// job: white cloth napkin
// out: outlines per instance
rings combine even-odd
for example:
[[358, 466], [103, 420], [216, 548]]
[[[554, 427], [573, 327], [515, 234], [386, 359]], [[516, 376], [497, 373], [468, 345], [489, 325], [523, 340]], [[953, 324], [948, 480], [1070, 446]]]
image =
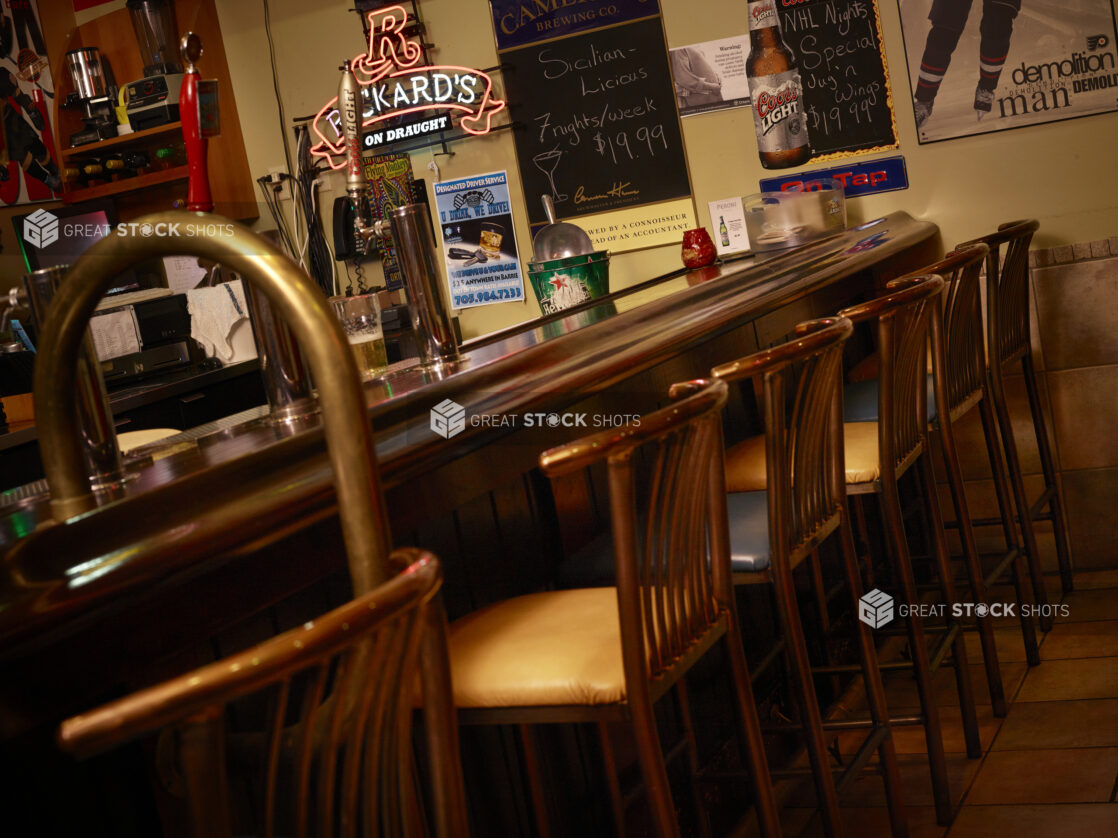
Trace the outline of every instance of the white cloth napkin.
[[188, 310], [191, 317], [191, 336], [200, 343], [207, 355], [211, 357], [217, 356], [224, 361], [230, 361], [236, 352], [228, 339], [238, 323], [247, 317], [247, 308], [241, 282], [237, 281], [209, 287], [191, 289], [186, 291]]

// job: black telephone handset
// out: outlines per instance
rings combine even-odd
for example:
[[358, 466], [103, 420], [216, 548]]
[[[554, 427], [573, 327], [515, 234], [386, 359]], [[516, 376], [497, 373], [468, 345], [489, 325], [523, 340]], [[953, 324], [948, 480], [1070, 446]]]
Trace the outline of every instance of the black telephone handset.
[[354, 230], [354, 209], [352, 201], [347, 197], [339, 197], [334, 200], [333, 215], [333, 229], [335, 257], [339, 261], [347, 261], [361, 255], [358, 246]]

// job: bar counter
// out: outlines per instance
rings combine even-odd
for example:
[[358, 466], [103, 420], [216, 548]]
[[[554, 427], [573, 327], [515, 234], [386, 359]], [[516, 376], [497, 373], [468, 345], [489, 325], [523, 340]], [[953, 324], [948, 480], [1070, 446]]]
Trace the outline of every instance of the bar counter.
[[[533, 469], [540, 452], [594, 428], [547, 426], [547, 415], [580, 412], [597, 417], [637, 416], [664, 402], [669, 385], [780, 339], [801, 319], [824, 315], [937, 257], [938, 231], [934, 224], [895, 213], [815, 244], [652, 280], [578, 309], [466, 343], [464, 370], [441, 378], [407, 369], [365, 386], [396, 545], [417, 544], [440, 554], [445, 566], [448, 609], [452, 617], [486, 602], [546, 585], [554, 558], [603, 526], [599, 494], [586, 482], [552, 488]], [[175, 670], [175, 654], [345, 568], [322, 429], [286, 429], [265, 422], [266, 408], [256, 408], [176, 437], [180, 451], [139, 461], [124, 489], [93, 511], [59, 525], [51, 523], [40, 485], [26, 488], [0, 516], [0, 685], [0, 741], [41, 719], [82, 708], [86, 699]], [[446, 440], [431, 429], [430, 410], [448, 398], [466, 410], [465, 429]], [[737, 396], [728, 409], [728, 437], [751, 423], [748, 400]], [[541, 414], [527, 428], [525, 414]]]

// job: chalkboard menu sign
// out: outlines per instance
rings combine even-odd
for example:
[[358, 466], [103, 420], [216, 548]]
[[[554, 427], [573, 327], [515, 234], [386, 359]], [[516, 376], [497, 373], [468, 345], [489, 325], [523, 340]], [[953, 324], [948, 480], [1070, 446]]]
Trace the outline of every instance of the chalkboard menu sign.
[[778, 0], [783, 38], [795, 56], [803, 84], [804, 102], [814, 161], [842, 156], [850, 152], [893, 149], [898, 146], [890, 83], [884, 58], [877, 0]]
[[520, 125], [514, 131], [518, 162], [531, 223], [546, 221], [539, 197], [551, 193], [558, 216], [568, 218], [691, 195], [690, 186], [664, 37], [659, 16], [501, 53], [505, 94], [514, 121]]

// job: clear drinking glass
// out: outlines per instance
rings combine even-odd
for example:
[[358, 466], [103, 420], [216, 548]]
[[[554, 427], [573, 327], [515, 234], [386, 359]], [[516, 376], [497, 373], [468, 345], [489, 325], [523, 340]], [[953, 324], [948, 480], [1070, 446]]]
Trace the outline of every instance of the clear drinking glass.
[[384, 372], [387, 366], [387, 354], [383, 332], [379, 302], [375, 293], [330, 298], [330, 302], [346, 336], [363, 379], [368, 380]]

